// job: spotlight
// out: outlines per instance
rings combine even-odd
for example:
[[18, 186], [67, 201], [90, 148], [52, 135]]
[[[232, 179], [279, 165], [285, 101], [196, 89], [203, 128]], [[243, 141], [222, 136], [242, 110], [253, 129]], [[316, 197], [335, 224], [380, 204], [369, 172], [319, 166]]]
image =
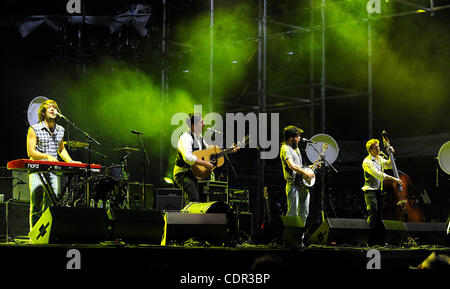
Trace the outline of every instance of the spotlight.
[[173, 185], [174, 183], [174, 182], [171, 178], [167, 177], [165, 177], [164, 176], [163, 181], [167, 184]]
[[167, 177], [161, 177], [160, 181], [159, 182], [159, 187], [162, 188], [166, 188], [173, 187], [174, 185], [174, 180], [173, 182], [172, 178], [165, 176]]

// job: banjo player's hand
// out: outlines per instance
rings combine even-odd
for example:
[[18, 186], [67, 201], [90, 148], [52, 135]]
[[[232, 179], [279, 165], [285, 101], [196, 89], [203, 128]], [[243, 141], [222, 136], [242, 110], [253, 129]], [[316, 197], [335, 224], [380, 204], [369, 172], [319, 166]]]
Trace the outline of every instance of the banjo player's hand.
[[307, 171], [303, 173], [307, 176], [307, 177], [311, 179], [315, 177], [315, 174], [312, 172]]

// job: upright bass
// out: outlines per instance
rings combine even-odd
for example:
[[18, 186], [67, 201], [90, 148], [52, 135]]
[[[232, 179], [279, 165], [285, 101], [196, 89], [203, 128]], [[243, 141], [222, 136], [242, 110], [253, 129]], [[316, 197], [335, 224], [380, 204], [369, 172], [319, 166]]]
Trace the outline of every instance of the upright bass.
[[404, 222], [424, 222], [424, 216], [421, 204], [414, 192], [414, 186], [409, 176], [406, 174], [398, 170], [390, 146], [386, 131], [382, 131], [382, 136], [384, 145], [391, 161], [393, 173], [395, 177], [401, 179], [402, 185], [399, 184], [391, 180], [384, 180], [383, 185], [383, 189], [386, 193], [385, 209], [383, 214], [385, 219], [396, 220]]

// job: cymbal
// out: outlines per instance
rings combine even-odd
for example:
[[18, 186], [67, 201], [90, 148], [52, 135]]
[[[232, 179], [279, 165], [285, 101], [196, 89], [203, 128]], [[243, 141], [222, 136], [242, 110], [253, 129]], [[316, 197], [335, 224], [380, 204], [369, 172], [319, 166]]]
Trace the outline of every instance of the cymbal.
[[129, 151], [127, 152], [135, 151], [139, 151], [141, 150], [137, 148], [133, 148], [126, 146], [124, 147], [118, 148], [114, 148], [113, 151]]
[[64, 141], [64, 145], [66, 145], [71, 148], [82, 148], [87, 147], [90, 145], [86, 142], [76, 141]]

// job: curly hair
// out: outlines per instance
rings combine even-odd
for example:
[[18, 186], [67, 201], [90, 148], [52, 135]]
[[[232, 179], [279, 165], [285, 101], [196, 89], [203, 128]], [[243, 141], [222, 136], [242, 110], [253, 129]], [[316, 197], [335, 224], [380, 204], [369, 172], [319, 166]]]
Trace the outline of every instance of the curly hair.
[[41, 103], [41, 104], [38, 110], [38, 116], [39, 122], [42, 122], [45, 118], [46, 113], [48, 106], [52, 104], [53, 105], [55, 106], [57, 111], [60, 113], [60, 110], [57, 104], [54, 100], [46, 100], [45, 102]]
[[286, 126], [283, 131], [283, 138], [286, 143], [290, 138], [294, 138], [298, 136], [302, 133], [303, 133], [303, 130], [295, 126], [292, 125]]

